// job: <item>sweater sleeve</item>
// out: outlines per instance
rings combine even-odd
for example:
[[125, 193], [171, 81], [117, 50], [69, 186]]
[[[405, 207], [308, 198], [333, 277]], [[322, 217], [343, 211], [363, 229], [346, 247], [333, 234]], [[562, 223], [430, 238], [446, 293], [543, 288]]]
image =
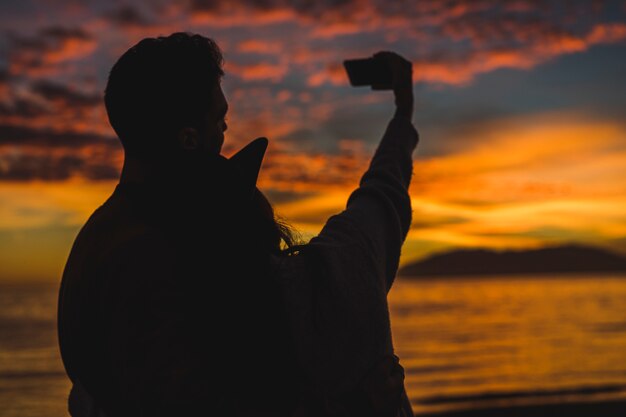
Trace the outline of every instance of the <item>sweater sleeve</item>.
[[371, 368], [384, 356], [393, 352], [386, 296], [393, 282], [398, 265], [401, 247], [411, 223], [411, 207], [408, 189], [412, 172], [412, 153], [418, 141], [418, 135], [410, 121], [396, 118], [391, 120], [366, 172], [362, 177], [359, 187], [350, 195], [345, 210], [329, 219], [318, 236], [314, 237], [297, 255], [284, 258], [279, 264], [280, 270], [277, 275], [282, 282], [286, 306], [292, 323], [292, 330], [302, 366], [308, 373], [317, 396], [327, 398], [340, 397], [355, 388]]
[[376, 269], [377, 278], [388, 292], [392, 285], [398, 268], [401, 248], [410, 227], [412, 216], [411, 202], [408, 190], [412, 174], [412, 153], [418, 143], [418, 134], [408, 119], [394, 118], [390, 122], [366, 173], [361, 178], [360, 185], [349, 197], [345, 211], [338, 215], [330, 218], [318, 237], [312, 240], [313, 245], [322, 245], [333, 242], [345, 244], [351, 242], [362, 247], [362, 254]]

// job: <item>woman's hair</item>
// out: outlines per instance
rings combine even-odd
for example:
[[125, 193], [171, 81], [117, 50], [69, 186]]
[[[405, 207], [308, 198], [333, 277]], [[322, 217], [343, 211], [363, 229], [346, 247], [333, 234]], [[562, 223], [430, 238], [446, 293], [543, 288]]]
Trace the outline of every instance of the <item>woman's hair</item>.
[[262, 192], [257, 188], [253, 194], [252, 200], [253, 212], [254, 217], [251, 222], [253, 228], [252, 235], [259, 245], [267, 249], [270, 253], [277, 254], [291, 254], [301, 243], [301, 238], [297, 232], [283, 219], [276, 216], [271, 204]]
[[211, 94], [223, 75], [223, 57], [218, 45], [211, 39], [200, 35], [178, 32], [166, 37], [145, 38], [125, 52], [111, 69], [105, 91], [105, 105], [110, 123], [118, 136], [127, 154], [138, 156], [156, 152], [167, 144], [167, 139], [173, 137], [180, 128], [188, 126], [200, 126], [209, 110]]

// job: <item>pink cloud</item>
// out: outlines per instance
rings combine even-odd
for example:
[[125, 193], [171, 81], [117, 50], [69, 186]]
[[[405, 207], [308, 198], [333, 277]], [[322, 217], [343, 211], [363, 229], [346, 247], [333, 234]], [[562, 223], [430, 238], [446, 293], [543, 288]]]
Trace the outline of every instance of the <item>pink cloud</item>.
[[283, 49], [283, 45], [278, 41], [271, 41], [255, 39], [251, 39], [240, 42], [236, 47], [239, 52], [246, 53], [269, 54], [275, 54], [280, 53]]
[[307, 84], [311, 87], [317, 87], [323, 84], [327, 83], [335, 85], [347, 85], [348, 83], [347, 77], [344, 69], [341, 64], [334, 64], [326, 66], [323, 70], [314, 73], [308, 76], [307, 80]]
[[626, 24], [596, 24], [586, 35], [576, 36], [565, 33], [548, 33], [524, 44], [516, 47], [496, 48], [482, 50], [478, 49], [462, 58], [446, 57], [418, 60], [414, 64], [414, 77], [416, 81], [450, 84], [465, 84], [471, 81], [476, 75], [502, 68], [525, 69], [531, 69], [549, 60], [557, 58], [562, 55], [585, 51], [596, 44], [613, 43], [626, 40]]
[[[359, 0], [294, 3], [281, 0], [269, 0], [261, 7], [252, 0], [192, 2], [195, 7], [189, 8], [175, 3], [153, 14], [126, 7], [88, 19], [72, 30], [58, 26], [46, 27], [28, 36], [13, 36], [9, 42], [8, 75], [22, 78], [22, 85], [0, 81], [0, 103], [6, 111], [0, 121], [10, 126], [24, 126], [57, 132], [72, 131], [83, 134], [111, 135], [103, 107], [92, 97], [81, 96], [79, 89], [63, 97], [42, 97], [32, 90], [35, 78], [67, 76], [74, 65], [97, 67], [104, 58], [109, 63], [142, 37], [159, 35], [186, 28], [215, 37], [225, 51], [227, 73], [235, 76], [239, 88], [244, 92], [239, 102], [245, 103], [253, 87], [246, 83], [275, 84], [285, 80], [288, 74], [300, 83], [301, 91], [274, 91], [258, 100], [260, 107], [281, 109], [271, 114], [246, 106], [238, 115], [240, 119], [255, 119], [250, 125], [279, 138], [312, 125], [327, 122], [332, 112], [331, 97], [323, 100], [304, 88], [326, 85], [347, 86], [348, 81], [341, 63], [344, 58], [365, 56], [385, 47], [396, 48], [415, 62], [415, 82], [461, 85], [469, 83], [478, 75], [502, 68], [528, 70], [563, 55], [585, 51], [595, 45], [622, 42], [626, 39], [626, 23], [601, 23], [595, 18], [570, 27], [564, 19], [556, 19], [551, 8], [538, 1], [498, 2], [494, 0], [457, 1], [453, 5], [437, 1], [410, 2], [400, 5], [393, 2]], [[580, 6], [593, 17], [594, 7]], [[570, 18], [582, 12], [569, 10], [565, 12]], [[244, 26], [249, 29], [248, 39], [240, 33]], [[80, 105], [81, 100], [92, 100], [95, 105]], [[362, 33], [364, 41], [350, 36]], [[278, 120], [287, 115], [291, 119], [284, 123]]]
[[240, 64], [230, 61], [225, 64], [225, 72], [234, 74], [242, 79], [246, 81], [267, 80], [277, 82], [281, 80], [285, 76], [289, 69], [287, 64], [279, 63], [276, 64], [263, 62], [252, 64]]
[[28, 38], [22, 37], [13, 37], [9, 54], [9, 72], [14, 75], [21, 75], [28, 74], [34, 77], [53, 75], [67, 69], [66, 64], [70, 61], [75, 61], [89, 56], [97, 49], [97, 41], [88, 33], [81, 29], [69, 29], [58, 26], [41, 29], [36, 36]]
[[592, 44], [607, 43], [613, 43], [623, 41], [626, 37], [626, 23], [613, 23], [611, 24], [599, 24], [593, 27], [591, 31], [587, 36], [588, 42]]

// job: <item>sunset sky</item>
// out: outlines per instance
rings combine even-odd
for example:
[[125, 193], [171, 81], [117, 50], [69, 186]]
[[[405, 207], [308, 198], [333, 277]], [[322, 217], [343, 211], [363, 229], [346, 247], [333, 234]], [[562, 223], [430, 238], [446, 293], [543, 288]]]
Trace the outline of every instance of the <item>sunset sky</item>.
[[511, 0], [421, 1], [347, 0], [297, 1], [272, 0], [186, 1], [1, 1], [0, 5], [0, 280], [58, 280], [75, 235], [91, 213], [109, 196], [117, 182], [124, 154], [107, 120], [102, 98], [108, 72], [119, 56], [142, 38], [189, 30], [215, 39], [224, 51], [226, 75], [222, 83], [230, 106], [224, 154], [228, 156], [257, 136], [268, 136], [270, 143], [258, 184], [282, 215], [308, 239], [318, 232], [329, 215], [342, 211], [349, 193], [356, 187], [393, 112], [392, 93], [350, 87], [342, 66], [343, 59], [369, 56], [380, 50], [395, 50], [414, 62], [416, 105], [415, 124], [422, 138], [416, 154], [411, 192], [415, 219], [403, 250], [403, 263], [455, 247], [521, 248], [576, 242], [602, 246], [626, 253], [626, 1], [557, 1]]

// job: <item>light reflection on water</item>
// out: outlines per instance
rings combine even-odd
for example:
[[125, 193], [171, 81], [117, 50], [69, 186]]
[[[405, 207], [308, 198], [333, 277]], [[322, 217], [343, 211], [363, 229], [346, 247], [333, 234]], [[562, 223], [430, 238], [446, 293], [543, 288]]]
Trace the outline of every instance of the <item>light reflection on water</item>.
[[56, 307], [58, 286], [54, 284], [12, 284], [0, 283], [0, 417], [53, 417], [68, 416], [66, 404], [66, 399], [69, 392], [69, 383], [63, 369], [57, 347], [56, 328]]
[[[407, 388], [416, 412], [489, 405], [565, 401], [583, 398], [626, 398], [626, 277], [596, 276], [587, 275], [574, 277], [440, 278], [413, 280], [399, 277], [389, 297], [395, 345], [407, 375]], [[69, 388], [59, 357], [56, 341], [56, 285], [0, 284], [0, 415], [4, 417], [66, 416], [66, 398]]]
[[439, 278], [414, 280], [399, 278], [390, 295], [393, 334], [397, 352], [407, 371], [407, 389], [416, 412], [464, 407], [622, 397], [626, 397], [626, 281], [626, 277], [581, 275], [565, 277]]

